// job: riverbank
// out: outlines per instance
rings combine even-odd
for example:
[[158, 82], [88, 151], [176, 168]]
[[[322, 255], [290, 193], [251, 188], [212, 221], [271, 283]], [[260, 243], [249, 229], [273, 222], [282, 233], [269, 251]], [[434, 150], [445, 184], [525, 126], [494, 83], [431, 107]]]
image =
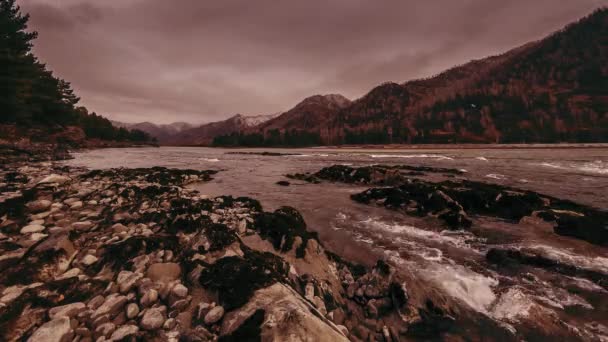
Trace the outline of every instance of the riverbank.
[[[1, 171], [0, 200], [0, 269], [0, 331], [4, 340], [63, 341], [75, 339], [80, 341], [137, 339], [152, 340], [239, 340], [243, 337], [282, 340], [290, 336], [299, 336], [322, 341], [355, 340], [399, 340], [402, 334], [429, 335], [427, 329], [438, 320], [450, 325], [455, 320], [446, 313], [433, 312], [425, 316], [408, 304], [407, 288], [396, 279], [394, 269], [381, 262], [371, 270], [345, 262], [325, 250], [296, 210], [287, 207], [265, 213], [255, 199], [224, 196], [209, 198], [184, 186], [191, 183], [209, 181], [216, 172], [159, 168], [96, 171], [60, 166], [52, 162], [28, 162], [4, 165]], [[403, 313], [419, 329], [406, 330], [400, 317]]]

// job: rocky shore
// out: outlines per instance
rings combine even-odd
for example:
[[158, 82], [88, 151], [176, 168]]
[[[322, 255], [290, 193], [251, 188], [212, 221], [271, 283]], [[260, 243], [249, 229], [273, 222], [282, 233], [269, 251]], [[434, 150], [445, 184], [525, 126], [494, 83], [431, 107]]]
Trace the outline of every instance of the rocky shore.
[[454, 317], [430, 301], [421, 306], [410, 302], [407, 286], [389, 265], [381, 261], [371, 269], [349, 263], [326, 251], [295, 209], [286, 207], [267, 213], [255, 199], [224, 196], [211, 198], [185, 187], [189, 183], [209, 181], [216, 171], [178, 170], [162, 168], [91, 171], [60, 166], [50, 162], [15, 161], [0, 168], [0, 339], [8, 341], [183, 341], [304, 340], [327, 341], [393, 341], [436, 338], [449, 332], [455, 321]]

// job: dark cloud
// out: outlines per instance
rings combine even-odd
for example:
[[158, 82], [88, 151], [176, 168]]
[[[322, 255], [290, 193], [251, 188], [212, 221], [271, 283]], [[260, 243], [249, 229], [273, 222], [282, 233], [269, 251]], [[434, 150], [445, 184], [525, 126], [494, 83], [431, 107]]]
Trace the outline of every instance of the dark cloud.
[[428, 1], [406, 0], [310, 0], [306, 1], [244, 0], [205, 1], [201, 0], [132, 0], [110, 1], [86, 0], [19, 0], [20, 5], [31, 14], [31, 27], [41, 32], [35, 47], [37, 55], [59, 75], [72, 82], [87, 107], [111, 118], [131, 122], [144, 120], [158, 122], [186, 121], [197, 122], [212, 121], [237, 113], [251, 114], [270, 113], [288, 109], [304, 97], [319, 93], [341, 93], [350, 98], [359, 97], [384, 80], [401, 82], [414, 78], [430, 76], [456, 64], [502, 52], [532, 40], [538, 39], [591, 12], [594, 8], [608, 4], [608, 0], [510, 0], [438, 0]]

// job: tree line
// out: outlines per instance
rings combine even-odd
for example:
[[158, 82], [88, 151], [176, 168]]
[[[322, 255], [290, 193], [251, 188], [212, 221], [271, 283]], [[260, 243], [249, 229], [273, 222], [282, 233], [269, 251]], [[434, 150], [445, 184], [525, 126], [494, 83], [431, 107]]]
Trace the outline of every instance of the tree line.
[[0, 66], [0, 124], [18, 125], [24, 127], [45, 127], [49, 129], [71, 126], [78, 126], [82, 128], [87, 138], [95, 138], [105, 140], [130, 141], [137, 142], [149, 142], [153, 140], [146, 132], [135, 130], [129, 130], [114, 127], [109, 120], [95, 113], [89, 113], [85, 107], [77, 106], [80, 99], [75, 93], [69, 82], [55, 76], [32, 52], [33, 42], [37, 37], [38, 33], [34, 31], [28, 31], [29, 14], [22, 14], [19, 6], [15, 5], [15, 0], [0, 0]]

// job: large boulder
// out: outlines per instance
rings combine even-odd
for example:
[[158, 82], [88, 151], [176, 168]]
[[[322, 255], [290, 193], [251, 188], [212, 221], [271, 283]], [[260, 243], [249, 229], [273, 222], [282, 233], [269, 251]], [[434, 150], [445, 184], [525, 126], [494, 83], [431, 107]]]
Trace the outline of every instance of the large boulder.
[[[340, 329], [328, 320], [322, 318], [313, 306], [292, 289], [284, 284], [277, 283], [269, 287], [256, 291], [254, 295], [246, 305], [225, 315], [222, 323], [221, 334], [225, 336], [229, 335], [234, 338], [245, 337], [247, 332], [255, 331], [260, 334], [261, 340], [268, 341], [308, 340], [313, 341], [348, 341]], [[273, 317], [272, 322], [264, 323], [264, 316]], [[258, 320], [253, 320], [256, 316], [260, 316]]]

